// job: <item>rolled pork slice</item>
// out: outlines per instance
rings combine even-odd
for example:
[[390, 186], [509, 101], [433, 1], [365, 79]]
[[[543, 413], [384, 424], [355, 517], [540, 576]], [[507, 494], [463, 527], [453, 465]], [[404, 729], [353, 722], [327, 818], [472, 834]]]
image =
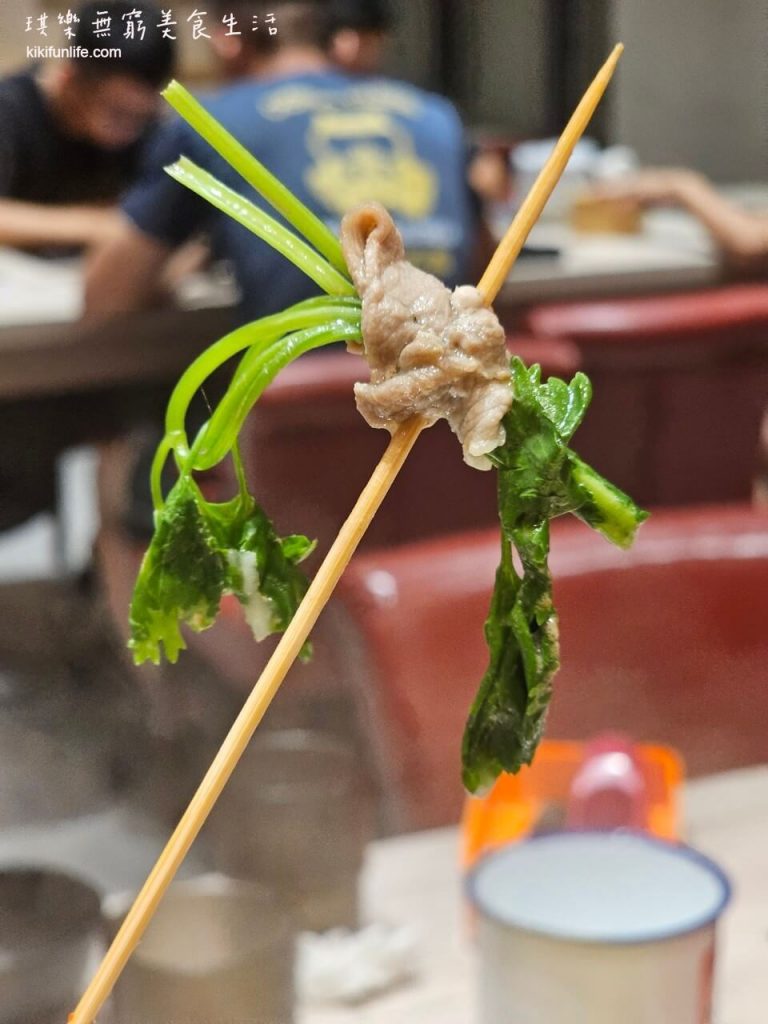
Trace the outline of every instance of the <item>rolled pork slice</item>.
[[472, 286], [462, 286], [451, 292], [440, 280], [407, 262], [401, 236], [386, 209], [373, 202], [349, 212], [341, 224], [341, 242], [351, 277], [362, 299], [362, 330], [365, 354], [370, 368], [370, 382], [355, 385], [357, 408], [371, 426], [394, 431], [398, 425], [418, 415], [428, 426], [445, 417], [462, 444], [465, 462], [478, 469], [490, 469], [491, 463], [485, 456], [505, 441], [502, 420], [514, 400], [504, 331], [492, 309], [486, 306], [480, 292]]

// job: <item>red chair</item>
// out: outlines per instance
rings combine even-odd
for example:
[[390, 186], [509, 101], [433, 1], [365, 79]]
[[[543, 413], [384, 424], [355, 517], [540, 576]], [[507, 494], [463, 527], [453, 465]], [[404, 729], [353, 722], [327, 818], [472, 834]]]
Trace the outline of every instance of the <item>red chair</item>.
[[542, 339], [568, 338], [579, 348], [583, 369], [591, 376], [595, 392], [590, 412], [575, 439], [576, 449], [602, 472], [644, 504], [680, 504], [747, 500], [751, 492], [761, 415], [768, 401], [768, 285], [739, 285], [698, 293], [542, 306], [529, 310], [522, 322], [523, 329]]
[[[562, 669], [557, 677], [547, 734], [557, 738], [584, 739], [605, 729], [621, 729], [642, 740], [670, 743], [682, 752], [692, 775], [768, 760], [768, 513], [737, 506], [656, 512], [641, 530], [634, 549], [621, 552], [573, 518], [554, 523], [552, 566], [561, 625]], [[389, 803], [389, 822], [394, 829], [429, 827], [457, 820], [463, 797], [460, 781], [460, 744], [466, 715], [487, 661], [482, 629], [500, 548], [497, 530], [450, 537], [367, 554], [354, 560], [339, 588], [347, 612], [346, 629], [350, 682], [366, 709], [367, 725]]]

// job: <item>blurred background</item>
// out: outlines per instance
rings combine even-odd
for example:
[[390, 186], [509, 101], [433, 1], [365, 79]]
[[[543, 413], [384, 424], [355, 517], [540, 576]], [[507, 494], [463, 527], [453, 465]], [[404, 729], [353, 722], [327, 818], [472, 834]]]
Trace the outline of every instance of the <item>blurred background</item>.
[[[673, 3], [652, 2], [642, 7], [625, 0], [485, 0], [473, 4], [456, 0], [392, 0], [396, 23], [385, 71], [453, 98], [473, 130], [512, 139], [549, 136], [559, 130], [613, 42], [621, 39], [627, 48], [620, 76], [595, 119], [591, 133], [602, 142], [622, 142], [635, 148], [644, 163], [694, 166], [721, 182], [762, 178], [766, 159], [765, 122], [766, 118], [765, 9], [761, 0], [744, 0], [735, 8], [710, 0], [677, 0]], [[7, 0], [3, 5], [0, 65], [5, 73], [20, 67], [29, 37], [24, 30], [26, 16], [68, 9], [65, 3], [39, 4], [30, 0]], [[218, 76], [211, 52], [180, 31], [180, 76], [185, 82], [211, 82]], [[179, 22], [196, 7], [182, 0], [173, 6]]]
[[[389, 205], [416, 262], [454, 284], [477, 278], [587, 86], [617, 40], [627, 48], [606, 96], [495, 305], [511, 351], [555, 377], [586, 371], [596, 393], [575, 445], [581, 456], [653, 513], [632, 553], [616, 552], [576, 521], [554, 523], [552, 558], [564, 656], [546, 738], [567, 743], [568, 784], [606, 731], [646, 787], [650, 743], [671, 771], [657, 786], [668, 838], [686, 834], [676, 801], [683, 777], [719, 778], [766, 764], [768, 523], [768, 14], [764, 0], [428, 0], [163, 3], [147, 17], [149, 51], [88, 67], [27, 48], [68, 45], [76, 3], [4, 0], [0, 8], [0, 900], [0, 1024], [48, 1024], [72, 1006], [93, 958], [162, 847], [274, 644], [256, 645], [234, 597], [209, 632], [191, 635], [177, 665], [135, 665], [127, 648], [130, 594], [153, 528], [148, 472], [173, 383], [196, 355], [235, 326], [306, 297], [308, 284], [253, 238], [202, 211], [161, 169], [183, 150], [223, 177], [230, 171], [195, 144], [157, 100], [159, 87], [176, 76], [336, 231], [351, 194]], [[481, 637], [498, 551], [494, 479], [465, 467], [445, 422], [423, 435], [315, 631], [313, 661], [293, 668], [254, 745], [182, 871], [187, 880], [172, 903], [156, 963], [151, 945], [114, 1004], [115, 1021], [202, 1020], [224, 991], [238, 991], [227, 1019], [243, 1019], [257, 998], [264, 1022], [314, 1021], [315, 974], [301, 975], [298, 1004], [283, 966], [294, 933], [369, 922], [371, 904], [357, 894], [362, 866], [402, 835], [455, 827], [464, 803], [459, 771], [462, 724], [487, 660]], [[355, 411], [351, 385], [365, 376], [360, 360], [338, 346], [302, 357], [271, 386], [245, 423], [241, 447], [249, 483], [282, 534], [305, 532], [319, 541], [306, 570], [313, 573], [385, 446]], [[178, 982], [187, 950], [166, 937], [207, 925], [213, 914], [267, 969], [225, 983], [215, 967], [199, 992]], [[527, 835], [544, 809], [562, 825], [572, 793], [559, 772], [557, 789], [537, 804], [521, 783]], [[234, 494], [234, 473], [226, 461], [200, 482], [210, 501]], [[109, 7], [118, 26], [149, 5], [107, 0], [90, 5], [83, 26]], [[227, 366], [189, 413], [197, 426], [228, 384]], [[275, 915], [270, 948], [248, 928], [250, 910]], [[260, 33], [224, 35], [229, 10], [245, 21], [258, 11]], [[56, 969], [39, 985], [41, 947]], [[633, 824], [649, 827], [640, 803], [627, 810]], [[159, 19], [175, 23], [175, 38], [160, 37]], [[226, 942], [211, 960], [231, 966]]]

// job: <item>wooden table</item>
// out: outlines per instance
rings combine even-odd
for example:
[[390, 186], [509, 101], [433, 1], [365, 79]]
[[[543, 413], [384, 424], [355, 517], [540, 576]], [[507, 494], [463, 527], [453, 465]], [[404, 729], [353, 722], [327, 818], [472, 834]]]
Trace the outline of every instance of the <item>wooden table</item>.
[[[456, 829], [448, 829], [381, 841], [372, 847], [364, 878], [364, 900], [370, 920], [415, 924], [421, 931], [421, 972], [418, 982], [353, 1009], [305, 1009], [298, 1018], [301, 1024], [471, 1024], [475, 1020], [472, 957], [461, 906]], [[755, 1024], [764, 1019], [768, 996], [768, 869], [768, 766], [734, 772], [690, 782], [686, 790], [687, 841], [723, 865], [734, 885], [734, 899], [722, 923], [718, 969], [718, 1007], [713, 1024]]]
[[[233, 327], [232, 292], [218, 287], [217, 282], [184, 296], [184, 305], [112, 318], [82, 322], [83, 276], [80, 260], [46, 261], [0, 247], [0, 412], [6, 437], [4, 473], [15, 472], [21, 495], [30, 487], [44, 494], [46, 482], [44, 467], [56, 449], [91, 444], [120, 436], [137, 423], [160, 421], [172, 384], [196, 355]], [[88, 551], [92, 537], [80, 521], [92, 522], [95, 515], [89, 508], [83, 516], [61, 518], [56, 529], [48, 518], [38, 518], [22, 532], [0, 538], [0, 574], [54, 574], [62, 570], [65, 532], [79, 550]], [[25, 444], [32, 454], [18, 469], [10, 467], [11, 444], [22, 451]], [[42, 499], [29, 499], [28, 508], [41, 507]], [[79, 509], [82, 487], [76, 493]]]
[[[173, 377], [201, 348], [231, 327], [234, 289], [225, 276], [199, 276], [187, 282], [176, 307], [116, 319], [108, 325], [79, 323], [82, 306], [82, 263], [77, 260], [46, 261], [0, 247], [0, 400], [4, 399], [103, 388], [111, 384]], [[578, 297], [682, 291], [718, 285], [723, 279], [723, 271], [707, 233], [694, 219], [679, 210], [658, 210], [647, 213], [643, 232], [635, 236], [575, 234], [563, 221], [543, 217], [531, 235], [530, 245], [559, 248], [560, 256], [519, 260], [500, 296], [499, 307]], [[768, 210], [768, 188], [742, 185], [724, 190], [728, 196], [751, 210]]]
[[[234, 290], [226, 278], [199, 276], [188, 282], [177, 307], [116, 318], [105, 328], [104, 322], [82, 323], [82, 263], [78, 260], [45, 261], [8, 249], [0, 249], [0, 400], [101, 389], [115, 383], [172, 378], [199, 350], [231, 327]], [[633, 294], [716, 286], [723, 278], [722, 269], [706, 232], [690, 217], [678, 211], [662, 210], [647, 214], [644, 232], [636, 236], [576, 235], [563, 221], [543, 219], [533, 230], [530, 245], [558, 248], [561, 255], [519, 260], [499, 298], [500, 308], [541, 301], [599, 295]], [[765, 190], [740, 190], [734, 194], [754, 206], [768, 205]]]

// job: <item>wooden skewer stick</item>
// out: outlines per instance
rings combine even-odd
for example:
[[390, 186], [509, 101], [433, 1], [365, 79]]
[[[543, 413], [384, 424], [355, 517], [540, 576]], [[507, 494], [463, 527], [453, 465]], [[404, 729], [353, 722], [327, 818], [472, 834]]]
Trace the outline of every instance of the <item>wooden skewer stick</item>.
[[[92, 1024], [146, 929], [163, 896], [230, 777], [253, 734], [298, 655], [358, 545], [424, 426], [416, 419], [400, 425], [311, 584], [301, 604], [229, 732], [188, 807], [128, 913], [111, 946], [75, 1010], [69, 1017], [70, 1024]], [[623, 48], [618, 45], [588, 90], [504, 238], [478, 286], [488, 303], [493, 301], [564, 168], [575, 145], [585, 129], [609, 81]]]
[[611, 79], [624, 48], [622, 44], [618, 44], [587, 90], [563, 132], [547, 162], [513, 220], [492, 258], [478, 285], [479, 290], [490, 304], [495, 298], [507, 277], [528, 236], [561, 176], [576, 145], [585, 130]]

